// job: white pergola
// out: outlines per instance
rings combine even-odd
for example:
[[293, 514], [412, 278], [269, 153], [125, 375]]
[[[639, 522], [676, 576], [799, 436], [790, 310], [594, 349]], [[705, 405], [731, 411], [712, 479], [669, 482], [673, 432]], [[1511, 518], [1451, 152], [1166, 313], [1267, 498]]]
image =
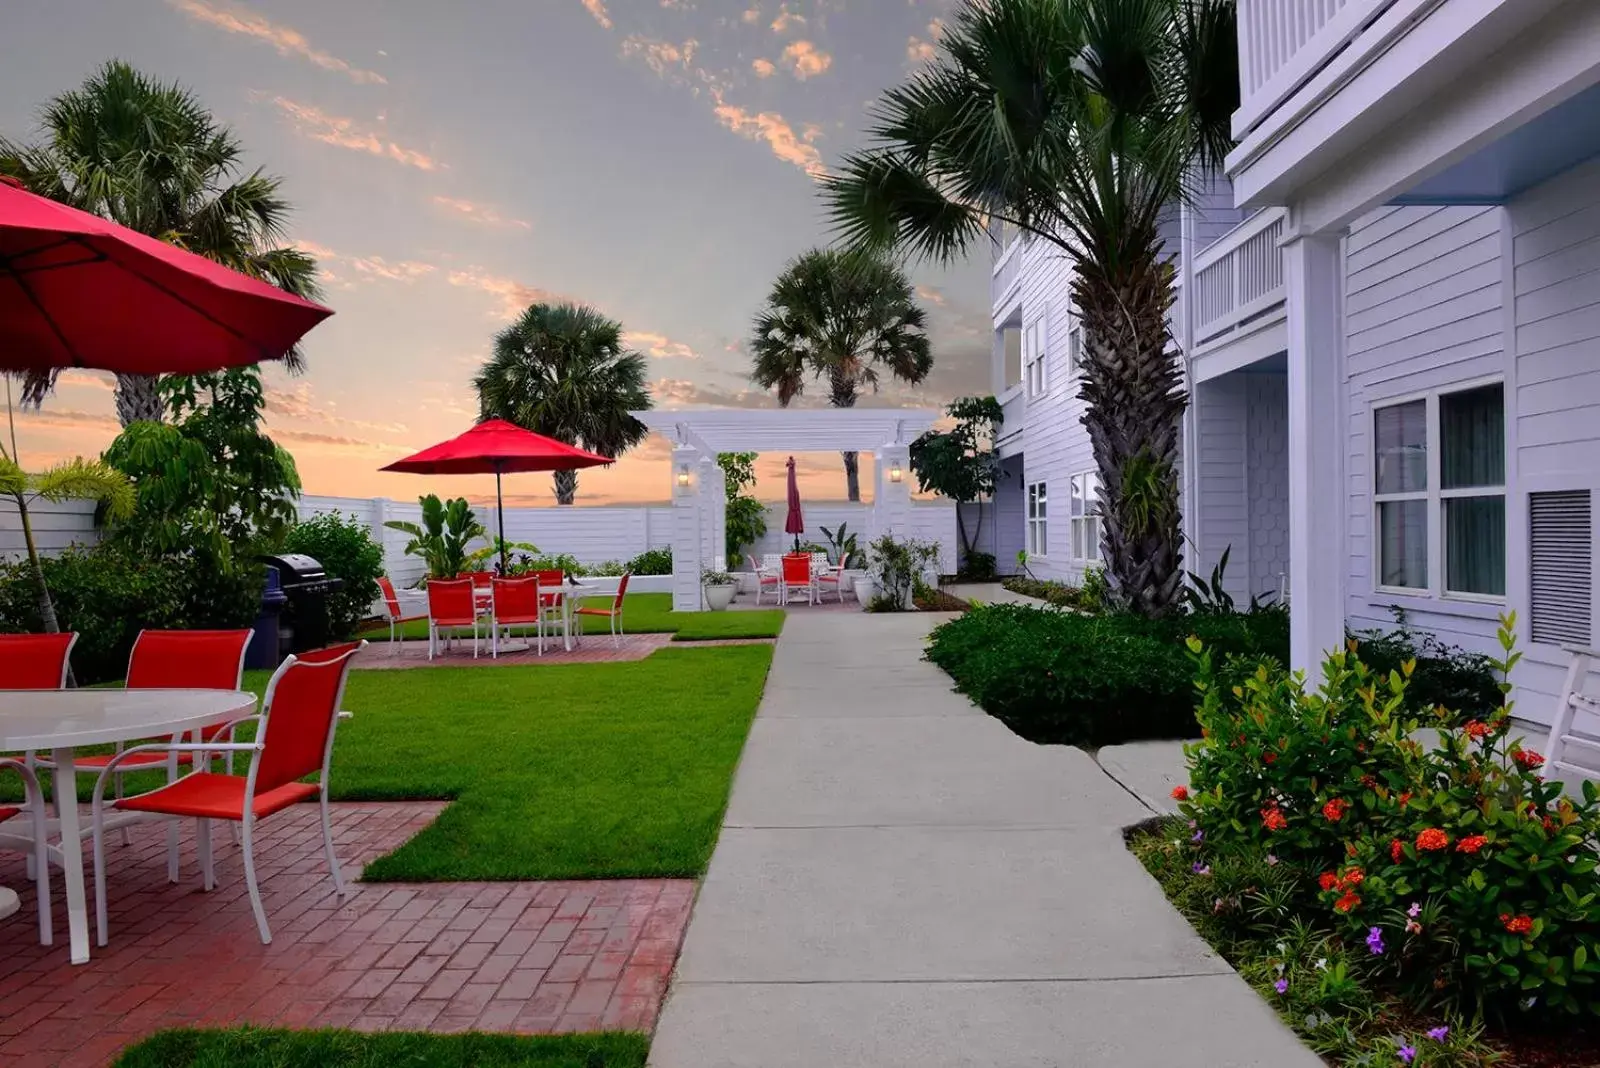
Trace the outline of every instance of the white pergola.
[[[854, 451], [872, 454], [875, 460], [869, 539], [885, 533], [909, 534], [911, 477], [909, 470], [909, 445], [942, 415], [935, 409], [755, 409], [686, 408], [632, 412], [642, 423], [672, 441], [673, 561], [674, 610], [693, 611], [701, 608], [700, 573], [724, 553], [726, 503], [723, 480], [715, 458], [722, 452], [815, 452]], [[902, 473], [898, 482], [889, 477], [892, 469]]]

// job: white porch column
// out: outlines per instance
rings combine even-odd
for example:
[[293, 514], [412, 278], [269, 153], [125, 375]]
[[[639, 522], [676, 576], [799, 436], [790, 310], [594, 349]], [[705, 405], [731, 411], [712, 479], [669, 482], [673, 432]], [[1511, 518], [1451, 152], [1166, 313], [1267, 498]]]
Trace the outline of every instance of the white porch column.
[[1345, 630], [1344, 580], [1348, 562], [1343, 541], [1346, 507], [1345, 461], [1348, 429], [1343, 423], [1343, 378], [1342, 258], [1339, 235], [1321, 233], [1292, 236], [1283, 244], [1283, 266], [1287, 306], [1289, 519], [1291, 668], [1305, 671], [1314, 683], [1325, 652], [1343, 646]]
[[[895, 443], [881, 447], [874, 452], [874, 500], [873, 511], [875, 536], [889, 532], [902, 539], [911, 536], [911, 475], [909, 467], [909, 451], [906, 445]], [[901, 472], [900, 481], [896, 482], [891, 478], [892, 470], [897, 469]]]
[[722, 514], [725, 503], [725, 484], [722, 472], [714, 456], [702, 454], [696, 478], [702, 499], [701, 558], [703, 568], [711, 568], [717, 555], [724, 553], [725, 543], [723, 532]]
[[[673, 449], [671, 475], [673, 511], [672, 525], [673, 575], [672, 589], [674, 611], [697, 611], [701, 609], [700, 577], [703, 566], [703, 527], [707, 525], [703, 512], [705, 487], [700, 452], [692, 447], [678, 446]], [[679, 477], [686, 473], [688, 477], [686, 485]]]

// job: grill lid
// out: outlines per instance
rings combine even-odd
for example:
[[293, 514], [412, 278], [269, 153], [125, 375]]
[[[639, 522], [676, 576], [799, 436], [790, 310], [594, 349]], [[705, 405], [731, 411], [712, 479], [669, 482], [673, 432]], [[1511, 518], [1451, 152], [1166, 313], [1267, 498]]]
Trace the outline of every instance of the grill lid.
[[263, 557], [264, 562], [278, 570], [281, 583], [285, 588], [299, 584], [324, 580], [327, 576], [324, 568], [315, 558], [304, 554], [282, 554]]

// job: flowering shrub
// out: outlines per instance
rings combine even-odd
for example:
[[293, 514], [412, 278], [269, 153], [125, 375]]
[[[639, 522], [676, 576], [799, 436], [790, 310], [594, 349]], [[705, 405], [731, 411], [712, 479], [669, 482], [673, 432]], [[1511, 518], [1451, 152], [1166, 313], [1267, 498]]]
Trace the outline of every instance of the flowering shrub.
[[[1369, 967], [1419, 1007], [1442, 1003], [1476, 1015], [1600, 1013], [1600, 791], [1585, 781], [1580, 799], [1564, 797], [1560, 785], [1543, 781], [1543, 756], [1509, 739], [1511, 704], [1462, 724], [1450, 711], [1439, 712], [1440, 745], [1427, 753], [1411, 737], [1419, 723], [1404, 714], [1410, 664], [1377, 679], [1348, 652], [1328, 657], [1320, 690], [1307, 694], [1300, 680], [1265, 668], [1230, 689], [1218, 685], [1207, 653], [1196, 645], [1203, 739], [1187, 748], [1191, 779], [1178, 801], [1200, 844], [1219, 849], [1243, 845], [1302, 873], [1297, 892], [1319, 922], [1331, 922], [1346, 946], [1365, 947]], [[1504, 658], [1495, 662], [1503, 681], [1517, 661], [1510, 616], [1499, 629]]]

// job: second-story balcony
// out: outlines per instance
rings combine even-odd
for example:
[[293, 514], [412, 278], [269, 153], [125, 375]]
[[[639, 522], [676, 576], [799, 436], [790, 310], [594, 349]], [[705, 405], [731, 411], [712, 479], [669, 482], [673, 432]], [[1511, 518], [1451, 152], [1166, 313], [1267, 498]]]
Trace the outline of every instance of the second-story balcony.
[[1020, 277], [1024, 258], [1023, 253], [1023, 242], [1017, 232], [1013, 231], [1008, 236], [1008, 240], [1000, 249], [994, 260], [991, 287], [991, 301], [997, 314], [1002, 310], [1001, 305], [1011, 293]]
[[1182, 296], [1193, 303], [1193, 338], [1191, 355], [1196, 361], [1247, 340], [1251, 345], [1239, 350], [1239, 361], [1229, 360], [1231, 366], [1269, 356], [1282, 345], [1271, 329], [1284, 321], [1284, 281], [1280, 243], [1285, 227], [1285, 214], [1280, 209], [1269, 209], [1252, 216], [1196, 256], [1192, 272], [1192, 291]]

